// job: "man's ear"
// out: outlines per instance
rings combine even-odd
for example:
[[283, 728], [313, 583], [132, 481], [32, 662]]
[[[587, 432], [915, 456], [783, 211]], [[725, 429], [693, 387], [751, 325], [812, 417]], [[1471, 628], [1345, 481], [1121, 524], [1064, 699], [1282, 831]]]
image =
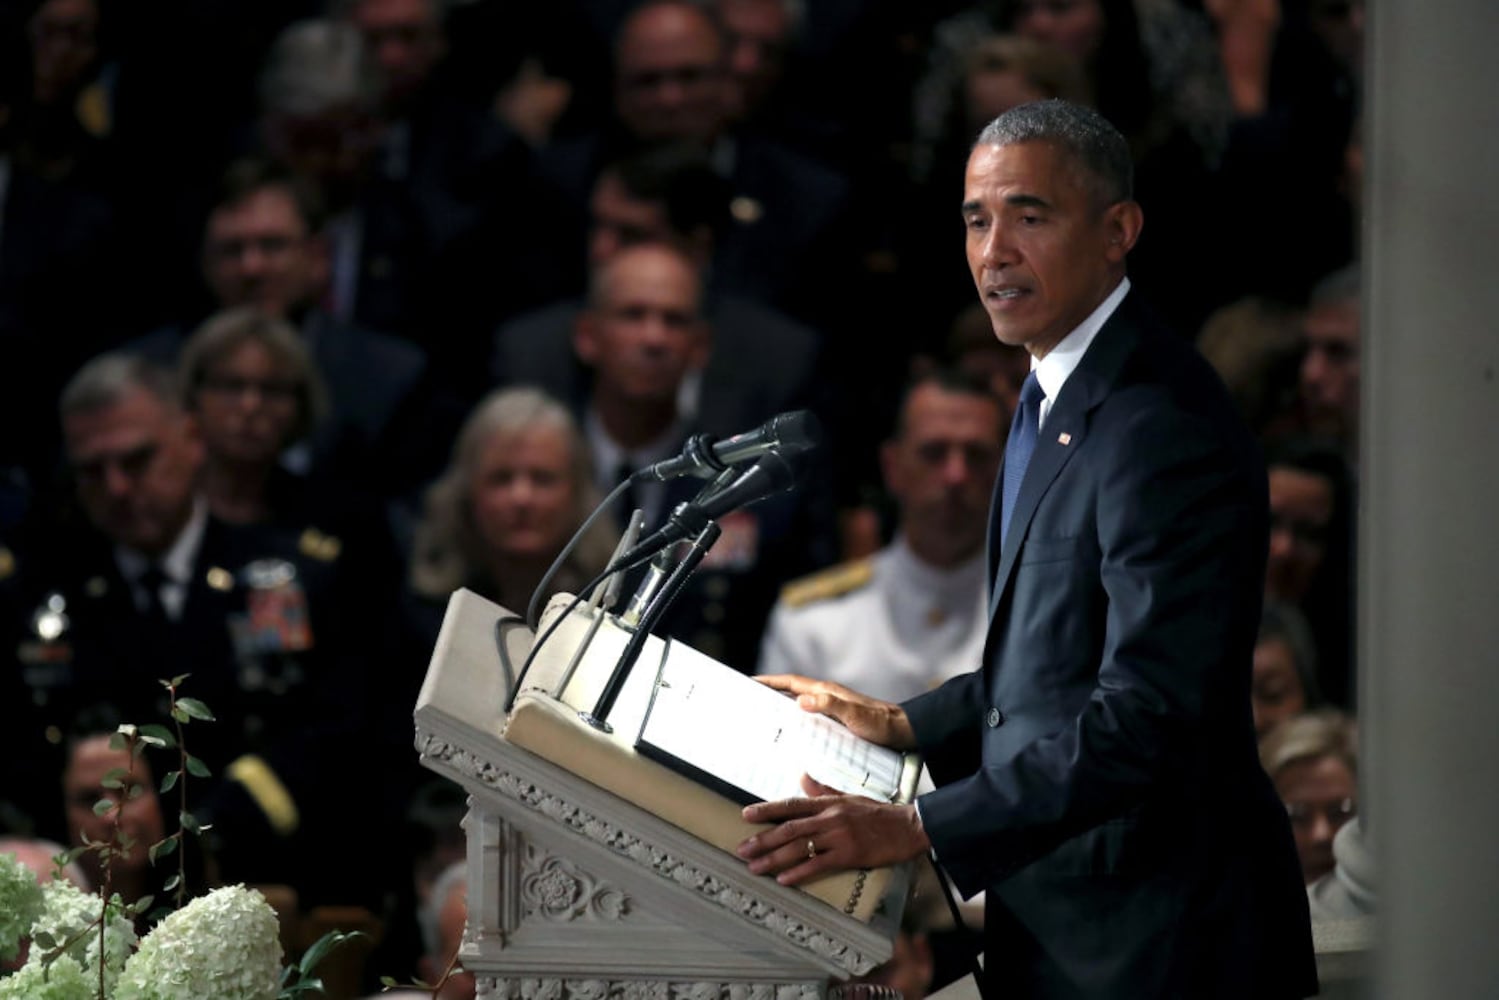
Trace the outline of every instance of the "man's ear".
[[706, 367], [711, 353], [713, 341], [713, 331], [711, 325], [705, 320], [697, 320], [696, 325], [696, 333], [690, 359], [690, 368], [694, 370], [700, 370]]
[[1112, 263], [1122, 263], [1137, 241], [1143, 226], [1143, 213], [1138, 203], [1132, 200], [1126, 200], [1114, 204], [1105, 209], [1104, 226], [1109, 239], [1105, 254]]
[[886, 492], [899, 500], [903, 496], [904, 484], [897, 452], [899, 446], [895, 440], [887, 440], [880, 445], [879, 457], [882, 476]]
[[319, 233], [307, 236], [307, 253], [309, 272], [309, 283], [314, 290], [314, 295], [321, 297], [327, 290], [332, 272], [331, 245], [325, 234]]
[[206, 459], [206, 446], [200, 421], [195, 414], [189, 411], [184, 411], [178, 417], [179, 422], [178, 429], [182, 450], [182, 454], [186, 456], [188, 462], [196, 468], [201, 466]]
[[585, 310], [575, 321], [573, 333], [573, 345], [574, 351], [579, 360], [591, 367], [596, 363], [598, 351], [597, 322], [591, 312]]

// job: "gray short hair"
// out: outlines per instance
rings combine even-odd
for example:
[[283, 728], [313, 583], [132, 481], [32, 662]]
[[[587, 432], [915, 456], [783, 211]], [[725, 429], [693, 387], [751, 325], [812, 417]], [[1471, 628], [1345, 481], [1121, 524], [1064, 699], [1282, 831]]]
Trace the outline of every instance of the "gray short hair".
[[379, 70], [359, 31], [347, 22], [323, 19], [301, 21], [288, 26], [273, 42], [259, 81], [259, 94], [263, 111], [275, 115], [314, 116], [348, 105], [370, 110], [377, 104], [381, 91]]
[[181, 410], [173, 376], [167, 369], [142, 356], [122, 351], [101, 354], [88, 361], [70, 378], [59, 396], [59, 415], [65, 418], [76, 413], [91, 412], [113, 406], [134, 392], [143, 390], [172, 410]]
[[1361, 291], [1361, 271], [1358, 263], [1353, 263], [1321, 278], [1312, 289], [1309, 299], [1309, 305], [1314, 307], [1359, 301]]
[[1019, 105], [998, 116], [980, 131], [973, 148], [987, 145], [1002, 147], [1028, 142], [1047, 143], [1057, 148], [1084, 173], [1097, 201], [1103, 206], [1133, 199], [1133, 163], [1128, 144], [1122, 134], [1098, 112], [1082, 105], [1059, 99], [1049, 99]]

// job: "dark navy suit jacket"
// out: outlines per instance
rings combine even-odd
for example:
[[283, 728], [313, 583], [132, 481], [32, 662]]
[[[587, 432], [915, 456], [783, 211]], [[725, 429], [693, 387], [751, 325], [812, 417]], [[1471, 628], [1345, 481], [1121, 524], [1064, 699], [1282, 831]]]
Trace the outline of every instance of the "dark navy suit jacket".
[[1286, 815], [1258, 762], [1249, 699], [1252, 649], [1259, 615], [1267, 533], [1265, 477], [1256, 449], [1217, 378], [1188, 345], [1163, 330], [1130, 293], [1102, 329], [1056, 399], [1041, 432], [1001, 549], [995, 510], [991, 516], [992, 615], [982, 667], [904, 705], [939, 788], [918, 800], [937, 857], [965, 896], [986, 889], [986, 974], [1011, 997], [1301, 997], [1317, 990], [1306, 899]]

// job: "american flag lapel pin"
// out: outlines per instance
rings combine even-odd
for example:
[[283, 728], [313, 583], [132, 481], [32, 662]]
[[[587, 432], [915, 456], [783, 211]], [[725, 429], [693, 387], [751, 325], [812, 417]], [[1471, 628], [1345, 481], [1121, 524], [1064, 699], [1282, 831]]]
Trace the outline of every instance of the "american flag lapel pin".
[[1072, 437], [1068, 432], [1063, 432], [1059, 434], [1058, 441], [1062, 446], [1067, 446], [1070, 444]]

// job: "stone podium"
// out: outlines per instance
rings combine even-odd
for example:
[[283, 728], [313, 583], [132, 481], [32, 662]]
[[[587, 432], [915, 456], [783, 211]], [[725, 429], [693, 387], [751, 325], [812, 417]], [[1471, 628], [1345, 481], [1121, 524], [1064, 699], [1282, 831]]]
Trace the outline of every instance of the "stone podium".
[[[823, 995], [828, 983], [865, 972], [889, 958], [909, 882], [909, 866], [833, 875], [795, 889], [751, 874], [731, 848], [756, 829], [742, 820], [737, 803], [635, 752], [628, 733], [601, 733], [578, 718], [578, 709], [590, 707], [628, 633], [601, 612], [573, 611], [527, 671], [508, 714], [509, 677], [525, 660], [532, 634], [517, 617], [467, 590], [453, 594], [414, 715], [422, 764], [467, 789], [468, 920], [459, 961], [476, 976], [479, 996], [592, 1000], [614, 997], [708, 1000], [810, 1000]], [[661, 640], [651, 637], [641, 661], [659, 655]], [[554, 599], [540, 631], [563, 609]], [[595, 617], [607, 626], [585, 631]]]

